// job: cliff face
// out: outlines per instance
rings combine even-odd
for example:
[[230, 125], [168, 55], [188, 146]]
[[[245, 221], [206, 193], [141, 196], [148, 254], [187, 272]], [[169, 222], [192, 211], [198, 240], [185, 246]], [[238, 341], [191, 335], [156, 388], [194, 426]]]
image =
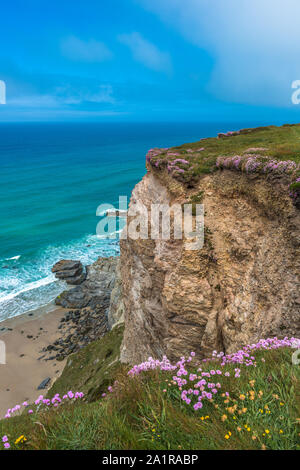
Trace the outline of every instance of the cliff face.
[[136, 363], [146, 360], [150, 355], [160, 359], [164, 353], [172, 360], [192, 351], [204, 356], [216, 349], [230, 353], [249, 343], [271, 336], [300, 336], [299, 262], [300, 216], [287, 193], [284, 180], [277, 181], [271, 177], [263, 180], [259, 175], [244, 175], [225, 170], [202, 177], [192, 190], [167, 175], [151, 169], [133, 191], [130, 206], [139, 201], [149, 209], [152, 203], [187, 203], [192, 194], [202, 193], [205, 212], [205, 244], [201, 250], [187, 251], [182, 240], [121, 240], [121, 275], [123, 291], [125, 330], [120, 359], [125, 362]]

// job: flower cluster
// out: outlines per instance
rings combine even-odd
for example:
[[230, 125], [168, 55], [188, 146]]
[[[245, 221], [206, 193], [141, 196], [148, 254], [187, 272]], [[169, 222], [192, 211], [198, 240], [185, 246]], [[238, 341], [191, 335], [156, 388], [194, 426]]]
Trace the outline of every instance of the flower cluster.
[[[42, 394], [37, 398], [34, 403], [37, 407], [36, 409], [38, 412], [42, 405], [46, 406], [46, 410], [52, 406], [55, 408], [65, 403], [69, 402], [73, 402], [84, 397], [84, 392], [75, 392], [75, 393], [70, 390], [65, 394], [61, 398], [58, 393], [51, 399], [45, 398]], [[22, 405], [16, 405], [12, 408], [7, 410], [5, 418], [10, 418], [18, 412], [24, 412], [24, 410], [28, 409], [27, 412], [30, 415], [34, 413], [27, 401], [23, 401]], [[9, 449], [11, 446], [7, 435], [2, 436], [2, 442], [5, 449]], [[15, 444], [16, 445], [23, 443], [27, 440], [25, 436], [21, 435], [20, 437], [16, 439]]]
[[[2, 437], [2, 441], [4, 449], [10, 449], [11, 445], [10, 446], [9, 440], [7, 435], [5, 435]], [[15, 445], [26, 443], [27, 439], [24, 435], [20, 435], [15, 441]]]
[[176, 179], [183, 182], [187, 180], [194, 169], [194, 165], [191, 160], [190, 162], [188, 157], [193, 157], [197, 155], [197, 153], [203, 152], [205, 149], [204, 147], [200, 147], [195, 149], [189, 148], [181, 148], [180, 150], [165, 148], [153, 148], [149, 150], [146, 156], [146, 161], [148, 165], [157, 170], [162, 170], [166, 169], [172, 178]]
[[167, 168], [168, 173], [172, 173], [174, 177], [177, 174], [181, 174], [185, 172], [185, 169], [182, 168], [178, 166], [178, 164], [187, 167], [185, 166], [189, 166], [189, 162], [187, 160], [180, 158], [178, 158], [172, 161], [168, 161]]
[[[221, 384], [219, 380], [222, 376], [227, 377], [231, 376], [237, 379], [240, 377], [241, 369], [237, 366], [233, 372], [224, 372], [223, 367], [227, 364], [233, 364], [256, 367], [256, 360], [254, 355], [254, 351], [261, 350], [269, 350], [287, 347], [295, 348], [300, 347], [300, 339], [294, 338], [287, 338], [281, 339], [275, 338], [262, 339], [256, 343], [250, 344], [233, 354], [225, 354], [222, 352], [213, 351], [211, 358], [202, 360], [203, 364], [218, 361], [218, 368], [214, 368], [204, 371], [202, 367], [198, 367], [196, 373], [189, 373], [186, 366], [193, 361], [195, 357], [195, 353], [191, 352], [188, 358], [183, 357], [173, 366], [165, 355], [162, 361], [156, 360], [151, 357], [145, 362], [135, 366], [128, 372], [129, 376], [139, 375], [143, 371], [155, 370], [170, 371], [174, 372], [172, 383], [177, 386], [181, 394], [181, 399], [188, 405], [192, 404], [194, 410], [202, 409], [204, 400], [212, 400], [214, 396], [220, 392]], [[225, 391], [224, 396], [228, 399], [230, 394]]]
[[[84, 397], [83, 392], [79, 392], [73, 393], [72, 391], [68, 391], [61, 399], [60, 395], [58, 393], [51, 399], [45, 398], [42, 394], [37, 398], [34, 403], [38, 406], [38, 408], [42, 405], [46, 405], [46, 407], [54, 406], [55, 408], [68, 401], [80, 399]], [[33, 410], [30, 408], [29, 404], [25, 401], [20, 405], [16, 405], [12, 408], [8, 409], [6, 413], [5, 418], [10, 418], [16, 413], [28, 408], [28, 414], [33, 414]]]
[[[291, 160], [279, 161], [266, 156], [249, 152], [252, 150], [260, 150], [258, 149], [248, 149], [247, 153], [242, 156], [238, 155], [226, 157], [218, 156], [216, 163], [217, 168], [224, 169], [238, 170], [247, 173], [257, 173], [266, 174], [271, 173], [281, 175], [285, 174], [293, 176], [297, 174], [300, 170], [300, 165]], [[289, 195], [296, 201], [300, 194], [300, 186], [298, 189], [298, 184], [300, 181], [300, 177], [298, 177], [295, 182], [290, 185], [290, 190]]]
[[235, 353], [226, 355], [222, 352], [218, 353], [214, 350], [212, 357], [221, 359], [221, 366], [231, 363], [243, 364], [247, 366], [256, 366], [255, 357], [250, 353], [256, 350], [269, 350], [276, 349], [284, 347], [289, 347], [293, 348], [300, 347], [300, 339], [294, 338], [285, 338], [280, 340], [276, 337], [272, 338], [262, 339], [258, 342], [246, 346], [242, 349]]
[[218, 134], [218, 138], [222, 138], [231, 137], [237, 135], [241, 134], [240, 133], [240, 131], [229, 131], [226, 133], [220, 133]]
[[10, 447], [10, 443], [8, 442], [8, 438], [5, 434], [2, 438], [2, 441], [4, 449], [9, 449]]
[[160, 155], [165, 152], [169, 149], [167, 148], [154, 148], [149, 150], [146, 156], [146, 161], [149, 163], [151, 163], [152, 158]]
[[286, 173], [290, 174], [300, 169], [300, 166], [298, 165], [292, 160], [280, 161], [274, 159], [270, 159], [270, 157], [264, 156], [257, 154], [248, 153], [241, 156], [240, 155], [225, 157], [221, 156], [217, 158], [216, 165], [219, 168], [234, 169], [246, 172], [247, 173], [259, 172], [262, 173], [276, 173], [281, 174]]
[[196, 149], [182, 149], [180, 152], [171, 150], [167, 148], [154, 148], [149, 150], [146, 156], [146, 162], [156, 169], [162, 169], [166, 168], [169, 174], [174, 178], [181, 179], [182, 175], [184, 175], [186, 171], [192, 169], [193, 167], [189, 161], [183, 157], [193, 153], [201, 152], [205, 150], [203, 147]]
[[172, 365], [166, 356], [163, 356], [163, 357], [162, 361], [156, 360], [151, 357], [148, 358], [148, 361], [142, 363], [138, 365], [135, 365], [128, 373], [130, 376], [139, 375], [141, 371], [145, 371], [159, 369], [163, 371], [171, 371], [176, 369], [177, 367], [176, 365]]
[[290, 186], [290, 192], [289, 194], [290, 196], [294, 201], [296, 205], [299, 205], [300, 195], [300, 175]]

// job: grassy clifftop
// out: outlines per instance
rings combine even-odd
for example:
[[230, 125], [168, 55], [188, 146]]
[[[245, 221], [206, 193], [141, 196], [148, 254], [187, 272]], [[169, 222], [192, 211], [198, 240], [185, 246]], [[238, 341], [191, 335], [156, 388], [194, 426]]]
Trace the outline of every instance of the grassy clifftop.
[[[252, 351], [240, 364], [237, 360], [241, 355], [235, 356], [227, 363], [221, 358], [198, 362], [193, 355], [173, 371], [164, 363], [152, 371], [151, 362], [135, 368], [132, 374], [128, 376], [128, 368], [119, 367], [110, 375], [112, 387], [105, 397], [99, 398], [93, 391], [101, 392], [104, 385], [103, 375], [94, 368], [95, 359], [94, 352], [104, 366], [106, 353], [110, 350], [112, 337], [121, 333], [121, 328], [100, 341], [92, 352], [91, 345], [71, 357], [72, 363], [67, 366], [61, 378], [51, 391], [65, 393], [68, 388], [83, 387], [87, 392], [87, 396], [77, 400], [66, 398], [61, 403], [54, 400], [50, 406], [41, 404], [31, 407], [33, 412], [29, 415], [27, 409], [20, 415], [0, 422], [0, 436], [5, 436], [13, 449], [165, 449], [300, 449], [300, 367], [291, 363], [292, 349], [284, 346], [270, 350], [262, 349]], [[195, 383], [200, 377], [208, 395], [203, 401], [203, 407], [197, 407], [197, 387]], [[91, 380], [93, 394], [89, 389]]]
[[[271, 172], [289, 174], [291, 178], [291, 183], [295, 183], [300, 174], [300, 124], [286, 125], [280, 127], [272, 126], [249, 129], [221, 134], [215, 138], [209, 138], [193, 143], [166, 149], [151, 149], [147, 155], [147, 165], [155, 171], [165, 170], [174, 178], [192, 187], [199, 179], [203, 175], [217, 171], [222, 166], [218, 164], [218, 158], [222, 157], [226, 158], [241, 157], [239, 163], [226, 166], [231, 169], [249, 172], [259, 172], [267, 175]], [[289, 162], [285, 164], [278, 165], [278, 162]], [[252, 166], [253, 162], [261, 164]], [[271, 161], [273, 165], [268, 165]]]

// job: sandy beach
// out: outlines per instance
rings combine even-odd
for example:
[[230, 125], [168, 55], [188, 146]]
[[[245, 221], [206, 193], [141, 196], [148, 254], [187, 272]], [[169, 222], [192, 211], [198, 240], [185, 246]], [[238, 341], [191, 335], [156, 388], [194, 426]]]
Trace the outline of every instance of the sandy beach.
[[0, 364], [0, 419], [3, 418], [8, 408], [10, 408], [25, 401], [32, 402], [41, 394], [47, 393], [47, 389], [43, 390], [37, 390], [37, 388], [44, 379], [50, 377], [51, 381], [47, 388], [49, 388], [62, 372], [66, 360], [61, 361], [51, 360], [46, 361], [40, 358], [45, 354], [41, 350], [59, 338], [61, 334], [58, 328], [62, 317], [66, 314], [66, 309], [57, 308], [53, 305], [52, 311], [46, 311], [42, 308], [38, 310], [24, 314], [14, 318], [6, 320], [0, 323], [0, 340], [4, 341], [6, 349], [6, 364]]

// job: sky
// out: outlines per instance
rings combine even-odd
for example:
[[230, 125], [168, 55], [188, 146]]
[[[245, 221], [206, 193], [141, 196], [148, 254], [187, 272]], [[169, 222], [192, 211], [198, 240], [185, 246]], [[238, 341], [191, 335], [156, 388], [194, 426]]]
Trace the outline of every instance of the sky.
[[0, 104], [0, 121], [158, 121], [181, 121], [234, 122], [238, 121], [273, 122], [300, 122], [300, 105], [292, 103], [293, 82], [300, 79], [300, 0], [75, 0], [14, 0], [1, 2], [0, 29], [0, 98], [2, 80], [6, 86], [6, 104]]

